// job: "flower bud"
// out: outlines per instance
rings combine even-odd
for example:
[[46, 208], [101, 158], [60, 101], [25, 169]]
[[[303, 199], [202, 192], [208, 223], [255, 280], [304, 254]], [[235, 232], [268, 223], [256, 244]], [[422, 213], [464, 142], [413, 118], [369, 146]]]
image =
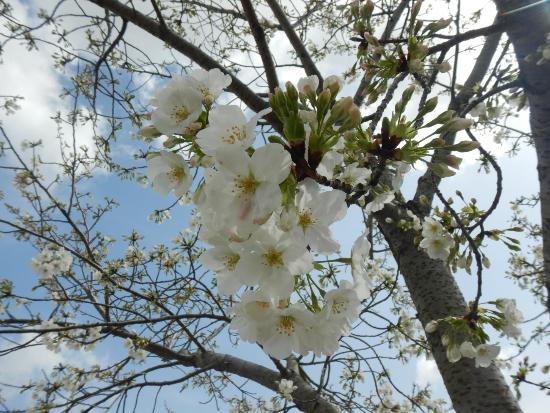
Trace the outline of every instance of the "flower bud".
[[377, 38], [371, 34], [367, 32], [365, 32], [364, 35], [364, 37], [369, 44], [376, 47], [380, 46], [380, 44]]
[[293, 101], [298, 101], [298, 92], [293, 84], [289, 81], [290, 82], [286, 82], [286, 90], [288, 98]]
[[447, 19], [441, 19], [436, 22], [432, 23], [432, 25], [431, 27], [433, 31], [438, 31], [443, 29], [449, 26], [453, 19], [451, 18]]
[[163, 145], [164, 147], [169, 149], [174, 147], [175, 146], [179, 143], [181, 143], [181, 138], [180, 138], [173, 136], [169, 136], [163, 143]]
[[446, 62], [443, 62], [437, 66], [439, 72], [442, 73], [446, 73], [450, 71], [452, 67], [451, 65], [448, 61], [444, 61]]
[[308, 95], [312, 93], [315, 94], [315, 90], [316, 91], [319, 84], [319, 79], [316, 75], [312, 75], [304, 78], [299, 79], [297, 86], [298, 86], [298, 91], [304, 95]]
[[191, 167], [198, 167], [200, 163], [200, 159], [198, 155], [195, 154], [190, 158], [189, 163]]
[[139, 130], [139, 135], [147, 140], [150, 140], [157, 137], [161, 136], [161, 134], [153, 125], [149, 125]]
[[431, 334], [437, 331], [439, 325], [438, 321], [434, 320], [428, 322], [425, 327], [425, 331], [426, 333]]
[[452, 110], [448, 110], [440, 114], [434, 119], [429, 122], [423, 126], [425, 128], [433, 126], [439, 124], [443, 124], [447, 122], [452, 119], [455, 113], [456, 112]]
[[480, 146], [479, 142], [473, 141], [462, 141], [452, 146], [452, 150], [454, 151], [461, 152], [468, 152], [479, 148]]
[[330, 118], [334, 119], [335, 121], [340, 120], [344, 120], [347, 116], [349, 112], [353, 105], [353, 101], [352, 97], [348, 96], [336, 102], [331, 109], [331, 113]]
[[451, 167], [458, 170], [462, 161], [462, 158], [449, 154], [441, 157], [441, 162], [442, 162]]
[[440, 131], [449, 132], [455, 132], [466, 129], [470, 128], [473, 124], [473, 120], [464, 118], [453, 118], [445, 124], [443, 126]]
[[329, 106], [330, 101], [332, 97], [332, 95], [330, 89], [325, 89], [319, 94], [317, 104], [317, 112], [318, 116], [320, 116], [324, 117]]
[[335, 75], [331, 75], [324, 79], [323, 84], [323, 89], [327, 89], [326, 88], [330, 89], [332, 96], [336, 96], [340, 90], [342, 86], [342, 81], [340, 77]]
[[340, 132], [355, 128], [356, 127], [361, 123], [362, 117], [360, 110], [356, 105], [353, 105], [350, 109], [348, 113], [347, 119], [345, 121], [341, 126], [339, 129]]
[[419, 74], [423, 73], [424, 67], [423, 62], [419, 59], [411, 59], [407, 64], [410, 72]]
[[441, 163], [428, 163], [429, 168], [438, 176], [442, 178], [449, 177], [455, 175], [456, 173], [450, 169], [445, 165]]
[[367, 0], [366, 4], [363, 7], [361, 11], [362, 18], [366, 19], [370, 19], [371, 16], [374, 9], [374, 2], [373, 4], [372, 0]]

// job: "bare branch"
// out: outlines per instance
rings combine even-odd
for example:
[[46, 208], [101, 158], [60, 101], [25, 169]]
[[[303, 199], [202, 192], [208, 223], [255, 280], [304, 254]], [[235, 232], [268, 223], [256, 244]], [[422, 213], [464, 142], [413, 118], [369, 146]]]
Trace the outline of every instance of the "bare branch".
[[287, 18], [283, 10], [276, 0], [267, 0], [267, 2], [272, 11], [279, 22], [302, 64], [308, 76], [315, 75], [319, 78], [321, 88], [323, 77], [313, 61], [303, 42], [296, 33]]
[[277, 76], [275, 66], [269, 46], [266, 39], [264, 31], [258, 20], [251, 1], [249, 0], [241, 0], [242, 5], [250, 26], [251, 31], [256, 42], [257, 48], [263, 63], [270, 92], [274, 92], [275, 88], [279, 86], [279, 82]]
[[[91, 2], [105, 9], [107, 9], [134, 24], [166, 43], [205, 69], [211, 69], [216, 68], [232, 77], [232, 82], [228, 89], [235, 94], [249, 107], [256, 112], [258, 112], [268, 107], [267, 103], [256, 95], [251, 89], [231, 73], [223, 66], [205, 53], [198, 47], [187, 41], [177, 34], [168, 28], [164, 28], [161, 23], [157, 22], [151, 18], [132, 8], [115, 0], [88, 0]], [[281, 130], [280, 123], [274, 115], [266, 115], [266, 117], [276, 130]]]

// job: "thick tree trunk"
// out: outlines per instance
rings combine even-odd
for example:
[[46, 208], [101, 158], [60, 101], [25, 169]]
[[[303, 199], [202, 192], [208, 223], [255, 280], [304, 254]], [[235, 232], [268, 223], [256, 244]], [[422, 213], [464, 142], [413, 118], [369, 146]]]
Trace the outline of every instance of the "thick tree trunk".
[[[547, 290], [547, 307], [550, 311], [550, 60], [537, 64], [542, 55], [536, 49], [546, 43], [546, 37], [550, 32], [550, 3], [530, 0], [494, 0], [502, 17], [502, 21], [506, 23], [506, 30], [514, 47], [520, 70], [520, 78], [529, 101], [530, 109], [530, 123], [538, 159], [538, 173], [540, 184], [541, 210], [541, 219], [543, 234], [544, 277]], [[526, 60], [527, 55], [531, 57]]]
[[[414, 233], [410, 231], [405, 232], [386, 222], [386, 218], [391, 217], [395, 223], [405, 217], [399, 216], [397, 208], [388, 206], [377, 214], [380, 229], [389, 243], [390, 247], [403, 275], [416, 308], [420, 320], [424, 326], [430, 321], [451, 315], [460, 316], [467, 314], [466, 302], [449, 269], [442, 261], [430, 259], [426, 254], [418, 250], [414, 243]], [[455, 410], [459, 413], [517, 413], [521, 410], [498, 368], [492, 366], [488, 368], [476, 368], [472, 359], [463, 359], [456, 363], [450, 363], [447, 359], [445, 349], [440, 340], [440, 336], [436, 333], [428, 336], [432, 352]]]

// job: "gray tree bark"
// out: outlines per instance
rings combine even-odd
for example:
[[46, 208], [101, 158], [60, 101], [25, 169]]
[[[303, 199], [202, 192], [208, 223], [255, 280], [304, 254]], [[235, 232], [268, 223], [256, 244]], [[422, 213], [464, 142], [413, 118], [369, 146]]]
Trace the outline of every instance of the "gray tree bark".
[[[386, 218], [392, 218], [394, 223], [407, 217], [396, 207], [387, 206], [376, 215], [380, 229], [389, 243], [390, 247], [402, 273], [418, 313], [418, 316], [424, 327], [429, 321], [452, 315], [461, 317], [467, 313], [466, 302], [448, 267], [443, 261], [430, 259], [424, 252], [418, 250], [414, 242], [414, 231], [403, 231], [392, 224], [386, 223]], [[436, 362], [456, 413], [517, 413], [521, 411], [500, 370], [494, 366], [487, 368], [476, 368], [472, 359], [463, 359], [456, 363], [451, 363], [447, 360], [446, 351], [441, 342], [440, 334], [436, 333], [427, 335]]]
[[[145, 350], [158, 356], [164, 360], [171, 360], [179, 362], [183, 366], [194, 368], [198, 371], [216, 370], [223, 373], [234, 374], [255, 382], [273, 391], [278, 393], [278, 384], [281, 379], [291, 379], [297, 388], [292, 394], [295, 405], [302, 411], [308, 413], [338, 413], [339, 411], [333, 404], [302, 379], [300, 375], [289, 369], [285, 369], [282, 373], [252, 362], [227, 354], [210, 351], [191, 353], [187, 351], [176, 351], [152, 342], [144, 346]], [[123, 338], [135, 338], [136, 334], [123, 329], [109, 329], [109, 333], [115, 336]]]
[[550, 32], [550, 3], [530, 0], [494, 0], [506, 28], [507, 33], [514, 47], [520, 70], [520, 79], [522, 83], [530, 105], [530, 124], [537, 154], [538, 166], [537, 166], [540, 185], [541, 219], [543, 235], [544, 277], [547, 293], [546, 307], [550, 312], [550, 60], [537, 65], [541, 55], [536, 51], [539, 46], [546, 44], [546, 37]]

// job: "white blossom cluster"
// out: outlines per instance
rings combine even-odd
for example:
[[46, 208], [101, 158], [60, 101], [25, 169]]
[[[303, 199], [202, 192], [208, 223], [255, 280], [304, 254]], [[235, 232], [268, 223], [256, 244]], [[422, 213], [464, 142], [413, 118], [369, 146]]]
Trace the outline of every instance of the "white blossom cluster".
[[[488, 367], [498, 357], [501, 347], [497, 345], [488, 344], [484, 342], [480, 343], [478, 339], [474, 339], [478, 344], [474, 344], [471, 339], [464, 339], [457, 341], [452, 334], [442, 334], [442, 343], [446, 348], [447, 359], [453, 364], [463, 358], [469, 358], [474, 359], [476, 367]], [[498, 329], [506, 336], [518, 339], [521, 335], [521, 330], [518, 325], [524, 320], [523, 313], [517, 308], [515, 299], [509, 299], [501, 298], [492, 303], [496, 306], [496, 311], [485, 309], [482, 310], [482, 315], [477, 323], [484, 322], [483, 314], [487, 313], [491, 315], [490, 322], [498, 324]], [[433, 334], [439, 329], [441, 322], [436, 320], [432, 320], [426, 324], [425, 331], [429, 334]]]
[[32, 266], [40, 275], [42, 279], [51, 279], [56, 275], [69, 270], [72, 264], [73, 259], [70, 253], [54, 244], [48, 244], [39, 254], [32, 259]]
[[424, 249], [430, 258], [446, 261], [450, 253], [450, 249], [454, 247], [455, 243], [452, 237], [446, 229], [437, 220], [427, 217], [422, 224], [422, 230], [421, 234], [423, 238], [419, 245], [423, 249]]
[[448, 345], [444, 341], [443, 345], [447, 345], [447, 358], [452, 364], [458, 361], [462, 358], [470, 358], [474, 359], [476, 367], [489, 367], [494, 360], [495, 360], [500, 352], [500, 346], [488, 344], [480, 344], [475, 346], [469, 341], [465, 341], [459, 345]]
[[501, 311], [504, 319], [502, 330], [503, 335], [513, 338], [519, 338], [521, 335], [521, 330], [519, 324], [524, 321], [524, 317], [521, 311], [517, 308], [515, 299], [506, 299], [502, 298], [496, 301], [496, 305], [497, 309]]
[[[40, 334], [40, 342], [49, 350], [57, 353], [61, 350], [61, 346], [64, 345], [67, 349], [89, 351], [93, 350], [101, 338], [101, 327], [84, 327], [82, 328], [76, 328], [59, 331], [53, 331], [45, 332]], [[53, 319], [43, 321], [39, 324], [38, 328], [42, 330], [48, 330], [57, 329], [61, 326]]]
[[293, 381], [288, 379], [281, 379], [278, 385], [278, 391], [284, 399], [288, 401], [292, 401], [292, 392], [294, 392], [298, 387], [294, 385]]
[[[310, 302], [292, 302], [296, 276], [306, 276], [314, 269], [313, 253], [328, 255], [338, 251], [340, 246], [331, 233], [330, 226], [345, 217], [347, 211], [346, 194], [339, 190], [323, 191], [316, 181], [306, 178], [298, 184], [294, 194], [283, 193], [281, 187], [290, 174], [292, 162], [289, 152], [279, 143], [269, 143], [253, 150], [257, 120], [269, 111], [260, 112], [249, 120], [237, 105], [211, 106], [228, 82], [226, 76], [216, 70], [194, 72], [188, 77], [175, 79], [159, 92], [153, 102], [156, 107], [151, 118], [156, 129], [163, 134], [184, 134], [201, 115], [202, 105], [207, 108], [209, 124], [196, 132], [196, 144], [208, 162], [194, 161], [196, 165], [204, 166], [204, 182], [196, 191], [194, 198], [201, 221], [201, 240], [212, 246], [199, 259], [204, 266], [215, 272], [219, 293], [227, 295], [237, 294], [243, 287], [255, 287], [241, 294], [241, 301], [233, 306], [234, 317], [231, 326], [239, 332], [242, 339], [260, 343], [269, 355], [282, 359], [294, 352], [302, 354], [313, 351], [319, 354], [332, 354], [337, 350], [339, 337], [350, 332], [351, 325], [358, 316], [361, 300], [368, 296], [370, 287], [364, 262], [370, 246], [363, 236], [358, 239], [352, 253], [354, 282], [342, 281], [336, 289], [324, 293], [324, 304], [313, 308]], [[148, 175], [157, 191], [166, 194], [172, 191], [180, 197], [190, 189], [192, 179], [186, 159], [175, 153], [164, 151], [148, 160]], [[346, 182], [367, 181], [370, 171], [351, 165], [341, 175]], [[315, 89], [317, 78], [301, 79], [297, 86], [305, 93]], [[325, 87], [339, 87], [338, 78], [327, 78]], [[197, 83], [198, 72], [203, 82]], [[283, 207], [283, 196], [287, 197]]]
[[145, 360], [147, 356], [147, 352], [144, 349], [137, 347], [133, 340], [131, 338], [127, 338], [125, 341], [124, 345], [128, 352], [129, 357], [139, 362]]
[[[350, 97], [334, 100], [343, 83], [337, 76], [326, 77], [321, 88], [318, 77], [310, 76], [299, 80], [296, 87], [288, 83], [286, 94], [280, 90], [270, 97], [270, 105], [291, 130], [286, 143], [277, 137], [256, 148], [255, 144], [257, 121], [272, 110], [264, 109], [249, 119], [238, 105], [215, 105], [215, 101], [232, 79], [218, 70], [205, 71], [200, 69], [187, 76], [173, 78], [153, 99], [152, 126], [142, 129], [141, 134], [151, 137], [166, 135], [165, 147], [172, 148], [179, 143], [186, 143], [189, 161], [175, 151], [165, 150], [149, 155], [147, 161], [147, 175], [155, 190], [165, 195], [171, 192], [197, 207], [195, 217], [200, 227], [200, 240], [210, 246], [200, 257], [201, 264], [215, 273], [219, 293], [241, 298], [233, 305], [231, 326], [246, 341], [259, 343], [270, 356], [282, 359], [294, 353], [332, 354], [337, 350], [340, 337], [348, 334], [359, 314], [361, 301], [370, 295], [373, 263], [369, 258], [370, 245], [364, 234], [357, 239], [346, 262], [351, 264], [353, 281], [341, 280], [328, 292], [311, 277], [315, 267], [314, 255], [327, 256], [339, 252], [340, 246], [330, 230], [332, 224], [343, 219], [347, 212], [346, 193], [338, 189], [322, 189], [315, 176], [296, 172], [300, 156], [308, 165], [313, 154], [316, 173], [327, 179], [336, 179], [344, 185], [369, 185], [373, 173], [364, 162], [345, 162], [346, 140], [352, 139], [362, 115]], [[453, 237], [440, 222], [428, 217], [421, 223], [418, 217], [409, 211], [410, 222], [394, 224], [422, 233], [419, 246], [433, 259], [446, 261], [455, 245]], [[357, 200], [366, 213], [375, 213], [393, 201], [411, 165], [396, 158], [388, 161], [381, 184], [369, 190], [369, 203], [364, 198]], [[437, 131], [457, 131], [471, 126], [471, 121], [442, 114], [433, 122], [443, 124]], [[369, 151], [391, 151], [390, 124], [396, 117], [385, 121], [385, 132], [372, 142]], [[126, 253], [125, 260], [129, 265], [143, 258], [143, 252], [131, 246]], [[190, 167], [201, 168], [199, 175], [201, 180], [192, 197], [187, 194], [194, 183]], [[414, 330], [414, 321], [403, 315], [402, 322], [404, 330]], [[458, 151], [468, 151], [477, 147], [467, 142], [456, 145]], [[445, 164], [432, 164], [444, 176], [450, 176]], [[458, 168], [460, 158], [447, 160], [452, 168]], [[413, 92], [411, 88], [401, 104], [401, 111]], [[304, 145], [303, 155], [296, 154], [296, 145]]]

